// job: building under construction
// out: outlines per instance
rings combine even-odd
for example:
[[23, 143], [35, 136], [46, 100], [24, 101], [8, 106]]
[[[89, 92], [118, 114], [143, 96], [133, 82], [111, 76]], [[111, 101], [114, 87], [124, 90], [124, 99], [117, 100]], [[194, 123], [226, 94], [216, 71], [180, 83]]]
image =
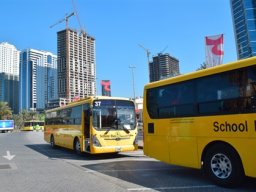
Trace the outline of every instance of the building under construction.
[[152, 82], [167, 78], [178, 75], [180, 74], [179, 67], [179, 60], [172, 56], [171, 56], [167, 53], [164, 54], [160, 53], [158, 55], [153, 57], [153, 61], [149, 63], [150, 78], [150, 82]]
[[72, 101], [78, 99], [88, 96], [96, 95], [96, 76], [95, 49], [95, 39], [84, 32], [79, 32], [69, 28], [65, 28], [67, 29], [57, 32], [57, 44], [58, 54], [57, 52], [58, 60], [58, 93], [59, 97], [65, 98]]

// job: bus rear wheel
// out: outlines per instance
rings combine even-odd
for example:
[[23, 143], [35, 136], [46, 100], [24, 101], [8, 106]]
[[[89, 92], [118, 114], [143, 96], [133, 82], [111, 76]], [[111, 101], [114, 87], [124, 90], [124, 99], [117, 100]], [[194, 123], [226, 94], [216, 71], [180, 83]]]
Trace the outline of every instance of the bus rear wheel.
[[235, 150], [231, 147], [227, 145], [218, 144], [211, 147], [211, 148], [207, 150], [204, 160], [203, 168], [206, 173], [211, 180], [218, 185], [225, 187], [229, 187], [230, 188], [238, 186], [243, 180], [245, 176], [244, 173], [243, 167], [239, 156]]
[[77, 137], [74, 141], [74, 149], [75, 153], [80, 154], [81, 154], [81, 147], [80, 142], [78, 138]]

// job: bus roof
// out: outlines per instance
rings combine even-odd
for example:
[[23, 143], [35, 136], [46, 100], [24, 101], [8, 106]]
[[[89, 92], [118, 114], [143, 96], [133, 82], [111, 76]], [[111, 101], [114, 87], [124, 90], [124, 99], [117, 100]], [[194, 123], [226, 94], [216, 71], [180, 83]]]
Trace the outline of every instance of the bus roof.
[[223, 72], [236, 69], [245, 67], [253, 65], [256, 65], [256, 57], [251, 57], [251, 58], [240, 60], [232, 62], [225, 64], [218, 65], [213, 67], [201, 70], [196, 71], [181, 75], [173, 77], [150, 83], [146, 84], [144, 88], [145, 89], [161, 86], [167, 85], [171, 83], [175, 83], [184, 81], [201, 77]]
[[53, 111], [67, 108], [79, 105], [86, 103], [86, 101], [99, 100], [97, 99], [104, 100], [108, 100], [106, 99], [115, 100], [123, 100], [132, 101], [131, 99], [123, 97], [101, 96], [88, 96], [90, 97], [86, 97], [81, 99], [80, 100], [71, 102], [64, 106], [59, 107], [52, 109], [46, 110], [46, 112], [50, 112]]

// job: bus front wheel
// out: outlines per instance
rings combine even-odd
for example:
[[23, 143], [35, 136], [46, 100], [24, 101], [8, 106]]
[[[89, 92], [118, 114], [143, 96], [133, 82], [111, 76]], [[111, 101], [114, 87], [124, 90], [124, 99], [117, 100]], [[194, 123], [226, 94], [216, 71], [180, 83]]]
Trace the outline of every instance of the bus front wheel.
[[80, 142], [78, 138], [77, 137], [74, 141], [74, 150], [77, 154], [81, 154], [81, 149]]
[[203, 166], [203, 168], [206, 173], [211, 180], [218, 185], [225, 187], [229, 187], [230, 188], [238, 186], [242, 181], [244, 177], [244, 172], [242, 164], [239, 156], [235, 150], [231, 147], [227, 145], [220, 144], [216, 144], [208, 149], [205, 155]]

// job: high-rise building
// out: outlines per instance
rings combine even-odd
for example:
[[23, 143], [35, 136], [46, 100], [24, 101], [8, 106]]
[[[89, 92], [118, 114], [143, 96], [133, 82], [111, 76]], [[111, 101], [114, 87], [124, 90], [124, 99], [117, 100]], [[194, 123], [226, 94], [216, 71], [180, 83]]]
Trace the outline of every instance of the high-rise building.
[[20, 103], [19, 110], [41, 110], [45, 109], [48, 101], [54, 99], [58, 99], [57, 90], [57, 56], [49, 52], [32, 49], [28, 49], [21, 52], [20, 63]]
[[2, 42], [4, 43], [0, 43], [0, 101], [5, 102], [7, 102], [9, 107], [12, 109], [13, 113], [18, 113], [18, 97], [19, 93], [18, 89], [19, 77], [19, 63], [20, 51], [16, 49], [16, 47], [6, 42]]
[[16, 49], [16, 47], [15, 46], [10, 44], [6, 42], [2, 42], [4, 43], [0, 43], [0, 72], [1, 72], [14, 75], [19, 75], [19, 57], [20, 51]]
[[5, 73], [0, 73], [0, 101], [9, 103], [8, 104], [14, 114], [18, 114], [19, 110], [18, 112], [19, 92], [19, 79], [18, 75], [16, 75]]
[[254, 0], [230, 0], [231, 9], [233, 21], [234, 32], [236, 41], [237, 55], [238, 59], [241, 59], [251, 57], [256, 55], [256, 1]]
[[152, 82], [156, 81], [170, 77], [175, 76], [180, 74], [179, 69], [179, 60], [174, 57], [173, 57], [168, 54], [163, 54], [161, 53], [154, 57], [153, 56], [153, 61], [149, 63], [150, 78], [150, 82]]
[[87, 96], [91, 96], [96, 94], [96, 74], [95, 51], [95, 39], [83, 32], [79, 33], [78, 31], [71, 29], [68, 28], [57, 33], [58, 39], [58, 93], [59, 97], [65, 98], [69, 100], [73, 100], [78, 98], [82, 98]]
[[150, 75], [149, 73], [150, 82], [158, 81], [160, 78], [159, 70], [159, 66], [158, 57], [153, 57], [153, 61], [149, 63], [149, 71]]

